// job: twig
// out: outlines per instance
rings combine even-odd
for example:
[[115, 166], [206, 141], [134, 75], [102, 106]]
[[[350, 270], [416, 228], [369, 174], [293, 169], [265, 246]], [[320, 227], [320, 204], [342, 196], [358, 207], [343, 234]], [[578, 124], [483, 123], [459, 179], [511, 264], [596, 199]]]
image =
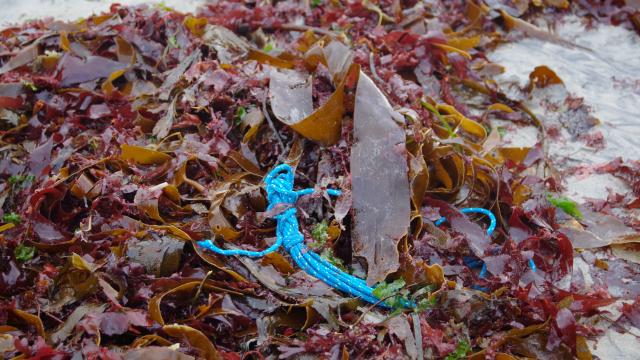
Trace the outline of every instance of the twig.
[[392, 297], [396, 296], [396, 294], [392, 294], [384, 298], [382, 298], [375, 303], [368, 306], [358, 319], [352, 324], [351, 323], [350, 327], [354, 327], [355, 326], [361, 322], [366, 314], [367, 314], [374, 308], [385, 301], [386, 300]]
[[266, 104], [267, 102], [267, 92], [265, 92], [265, 94], [263, 98], [262, 107], [263, 112], [268, 123], [270, 127], [274, 133], [278, 141], [280, 146], [281, 154], [285, 154], [285, 147], [284, 143], [275, 127], [273, 122], [268, 112]]
[[323, 29], [315, 27], [304, 25], [300, 25], [288, 23], [280, 26], [281, 29], [285, 30], [301, 32], [305, 32], [309, 30], [313, 31], [315, 33], [322, 35], [328, 36], [334, 38], [338, 36], [333, 32]]
[[42, 311], [42, 313], [46, 315], [61, 324], [65, 323], [64, 322], [64, 321], [50, 313], [46, 311]]
[[212, 272], [214, 271], [210, 270], [203, 279], [201, 283], [198, 288], [198, 289], [195, 295], [192, 300], [194, 302], [196, 301], [199, 296], [204, 285], [204, 284], [209, 277], [210, 276], [214, 273]]
[[377, 14], [378, 16], [377, 26], [381, 26], [383, 21], [384, 21], [388, 23], [395, 23], [394, 19], [390, 16], [383, 12], [381, 8], [377, 5], [372, 3], [367, 0], [363, 1], [363, 3], [364, 7], [368, 10], [373, 12]]
[[[356, 326], [359, 322], [363, 320], [364, 316], [368, 313], [375, 307], [382, 303], [388, 299], [394, 297], [398, 295], [399, 291], [398, 292], [391, 294], [390, 295], [383, 298], [382, 298], [375, 303], [371, 304], [363, 313], [354, 323], [350, 325], [351, 327]], [[417, 284], [412, 284], [404, 287], [403, 289], [406, 289], [412, 287]]]
[[637, 335], [633, 333], [623, 325], [618, 323], [618, 320], [614, 320], [605, 315], [600, 314], [599, 317], [609, 322], [613, 326], [617, 328], [625, 333], [629, 334], [639, 339], [640, 339], [640, 336]]
[[372, 51], [369, 54], [369, 60], [370, 70], [374, 79], [378, 81], [379, 83], [384, 84], [385, 82], [379, 76], [376, 69], [374, 55]]
[[351, 326], [342, 319], [340, 306], [337, 306], [336, 308], [337, 314], [338, 316], [336, 320], [339, 325], [343, 327], [347, 327]]

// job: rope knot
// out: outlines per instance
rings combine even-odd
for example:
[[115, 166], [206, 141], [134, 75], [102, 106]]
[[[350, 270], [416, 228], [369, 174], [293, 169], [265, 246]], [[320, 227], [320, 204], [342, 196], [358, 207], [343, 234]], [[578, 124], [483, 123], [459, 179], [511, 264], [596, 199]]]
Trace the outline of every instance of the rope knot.
[[312, 193], [314, 189], [305, 189], [298, 191], [293, 191], [294, 181], [294, 176], [292, 168], [286, 164], [281, 164], [273, 169], [267, 176], [264, 181], [266, 186], [267, 196], [269, 203], [268, 209], [272, 209], [276, 204], [283, 204], [292, 205], [292, 207], [273, 217], [277, 220], [276, 233], [278, 239], [282, 239], [284, 248], [289, 251], [295, 246], [304, 242], [304, 237], [299, 231], [298, 221], [297, 221], [295, 204], [299, 196]]
[[287, 204], [294, 205], [300, 195], [293, 190], [294, 180], [292, 168], [285, 164], [281, 164], [273, 169], [264, 180], [267, 193], [267, 197], [269, 204], [268, 209], [272, 209], [276, 204]]

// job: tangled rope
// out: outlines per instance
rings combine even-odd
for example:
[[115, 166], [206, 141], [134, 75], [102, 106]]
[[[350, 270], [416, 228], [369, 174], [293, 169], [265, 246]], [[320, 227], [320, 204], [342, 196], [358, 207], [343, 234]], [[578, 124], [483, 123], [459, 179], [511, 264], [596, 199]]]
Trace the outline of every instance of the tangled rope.
[[[386, 306], [380, 299], [373, 294], [374, 288], [368, 286], [364, 280], [344, 272], [306, 247], [304, 243], [304, 237], [299, 230], [299, 226], [296, 214], [295, 203], [300, 196], [311, 194], [315, 192], [314, 188], [310, 188], [294, 191], [294, 176], [292, 168], [286, 164], [281, 164], [270, 171], [264, 180], [269, 204], [267, 210], [271, 210], [278, 204], [290, 205], [286, 210], [274, 216], [277, 222], [276, 231], [277, 238], [273, 245], [262, 251], [251, 251], [239, 249], [223, 249], [217, 246], [210, 240], [198, 241], [198, 245], [220, 255], [233, 256], [261, 257], [277, 250], [282, 246], [286, 249], [299, 267], [307, 273], [333, 287], [351, 295], [358, 297], [370, 303]], [[490, 225], [486, 232], [490, 236], [496, 228], [496, 218], [490, 211], [480, 208], [463, 208], [462, 213], [480, 213], [486, 215], [490, 218]], [[341, 191], [328, 188], [327, 194], [331, 196], [339, 196]], [[436, 221], [436, 226], [441, 224], [447, 219], [443, 217]], [[413, 303], [407, 303], [406, 307], [411, 307]]]

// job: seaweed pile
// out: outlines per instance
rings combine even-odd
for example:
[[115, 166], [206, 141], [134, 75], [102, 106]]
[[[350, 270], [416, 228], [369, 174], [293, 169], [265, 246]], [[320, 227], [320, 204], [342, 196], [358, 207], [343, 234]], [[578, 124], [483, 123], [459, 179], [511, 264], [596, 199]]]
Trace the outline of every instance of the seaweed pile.
[[[561, 78], [546, 66], [536, 67], [519, 100], [505, 94], [493, 79], [503, 68], [487, 59], [486, 52], [525, 35], [576, 47], [533, 24], [551, 26], [569, 13], [591, 24], [606, 23], [640, 29], [640, 12], [631, 2], [551, 1], [310, 1], [246, 2], [220, 1], [202, 7], [194, 16], [162, 6], [112, 6], [109, 12], [71, 23], [40, 19], [0, 31], [0, 325], [0, 352], [5, 358], [64, 359], [79, 356], [94, 359], [182, 358], [231, 359], [254, 358], [444, 358], [449, 359], [592, 358], [590, 347], [609, 328], [640, 336], [639, 244], [640, 162], [621, 159], [589, 168], [557, 168], [547, 146], [563, 132], [591, 146], [606, 146], [593, 130], [598, 123], [582, 100], [565, 91]], [[379, 308], [346, 296], [299, 270], [283, 251], [257, 259], [218, 256], [194, 245], [197, 240], [212, 239], [221, 247], [262, 250], [274, 242], [277, 207], [268, 211], [263, 176], [281, 162], [296, 169], [296, 187], [339, 188], [343, 193], [337, 200], [309, 194], [295, 205], [307, 246], [335, 265], [376, 287], [375, 295], [396, 309]], [[627, 183], [631, 191], [580, 205], [561, 195], [566, 172], [610, 173]], [[502, 141], [508, 128], [495, 122], [534, 125], [540, 130], [535, 147], [512, 147]], [[489, 208], [499, 220], [494, 236], [486, 236], [487, 218], [463, 215], [458, 209], [473, 206]], [[545, 111], [557, 114], [559, 127], [551, 127], [527, 107], [526, 97], [545, 97]], [[438, 227], [432, 223], [443, 215], [449, 222]], [[400, 305], [408, 299], [418, 305], [410, 310]]]

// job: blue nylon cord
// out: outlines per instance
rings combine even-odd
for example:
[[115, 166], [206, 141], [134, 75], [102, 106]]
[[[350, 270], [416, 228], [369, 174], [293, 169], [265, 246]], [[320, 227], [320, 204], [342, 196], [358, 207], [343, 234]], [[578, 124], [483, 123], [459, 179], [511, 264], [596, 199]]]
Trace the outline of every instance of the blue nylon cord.
[[[489, 210], [482, 208], [473, 207], [471, 208], [463, 208], [459, 210], [464, 214], [473, 213], [480, 213], [488, 216], [490, 220], [490, 224], [486, 231], [488, 236], [491, 236], [494, 231], [496, 227], [497, 221], [494, 215]], [[436, 220], [434, 224], [437, 226], [439, 226], [448, 220], [444, 217], [439, 218], [441, 219]]]
[[[464, 208], [460, 209], [461, 212], [466, 214], [471, 213], [479, 213], [488, 216], [490, 220], [490, 224], [486, 231], [488, 236], [491, 236], [495, 230], [497, 223], [495, 216], [489, 210], [482, 208], [478, 208], [474, 207], [472, 208]], [[482, 266], [479, 275], [479, 277], [483, 279], [486, 278], [487, 272], [487, 266], [485, 262], [482, 262]], [[532, 258], [527, 261], [532, 272], [536, 272], [537, 269], [535, 263]], [[444, 217], [440, 218], [433, 223], [437, 226], [439, 226], [448, 220]]]
[[[277, 222], [276, 229], [276, 242], [263, 251], [253, 251], [238, 249], [223, 249], [217, 246], [210, 240], [197, 241], [198, 245], [220, 255], [235, 256], [261, 257], [277, 250], [282, 246], [287, 250], [296, 263], [303, 271], [337, 289], [360, 298], [370, 303], [388, 307], [385, 303], [380, 303], [380, 299], [373, 295], [374, 288], [368, 286], [364, 280], [344, 272], [306, 247], [304, 243], [304, 236], [300, 233], [294, 205], [300, 196], [311, 194], [316, 191], [311, 188], [293, 191], [294, 175], [290, 166], [282, 163], [271, 170], [264, 180], [269, 204], [266, 211], [271, 210], [276, 204], [285, 204], [293, 206], [274, 216]], [[486, 232], [490, 236], [496, 228], [496, 217], [488, 210], [480, 208], [466, 208], [461, 210], [464, 213], [481, 213], [487, 215], [490, 219], [490, 225]], [[326, 193], [331, 196], [339, 196], [341, 191], [329, 188]], [[441, 224], [447, 219], [443, 217], [436, 221], [436, 226]], [[406, 307], [414, 307], [415, 303], [404, 301]]]

